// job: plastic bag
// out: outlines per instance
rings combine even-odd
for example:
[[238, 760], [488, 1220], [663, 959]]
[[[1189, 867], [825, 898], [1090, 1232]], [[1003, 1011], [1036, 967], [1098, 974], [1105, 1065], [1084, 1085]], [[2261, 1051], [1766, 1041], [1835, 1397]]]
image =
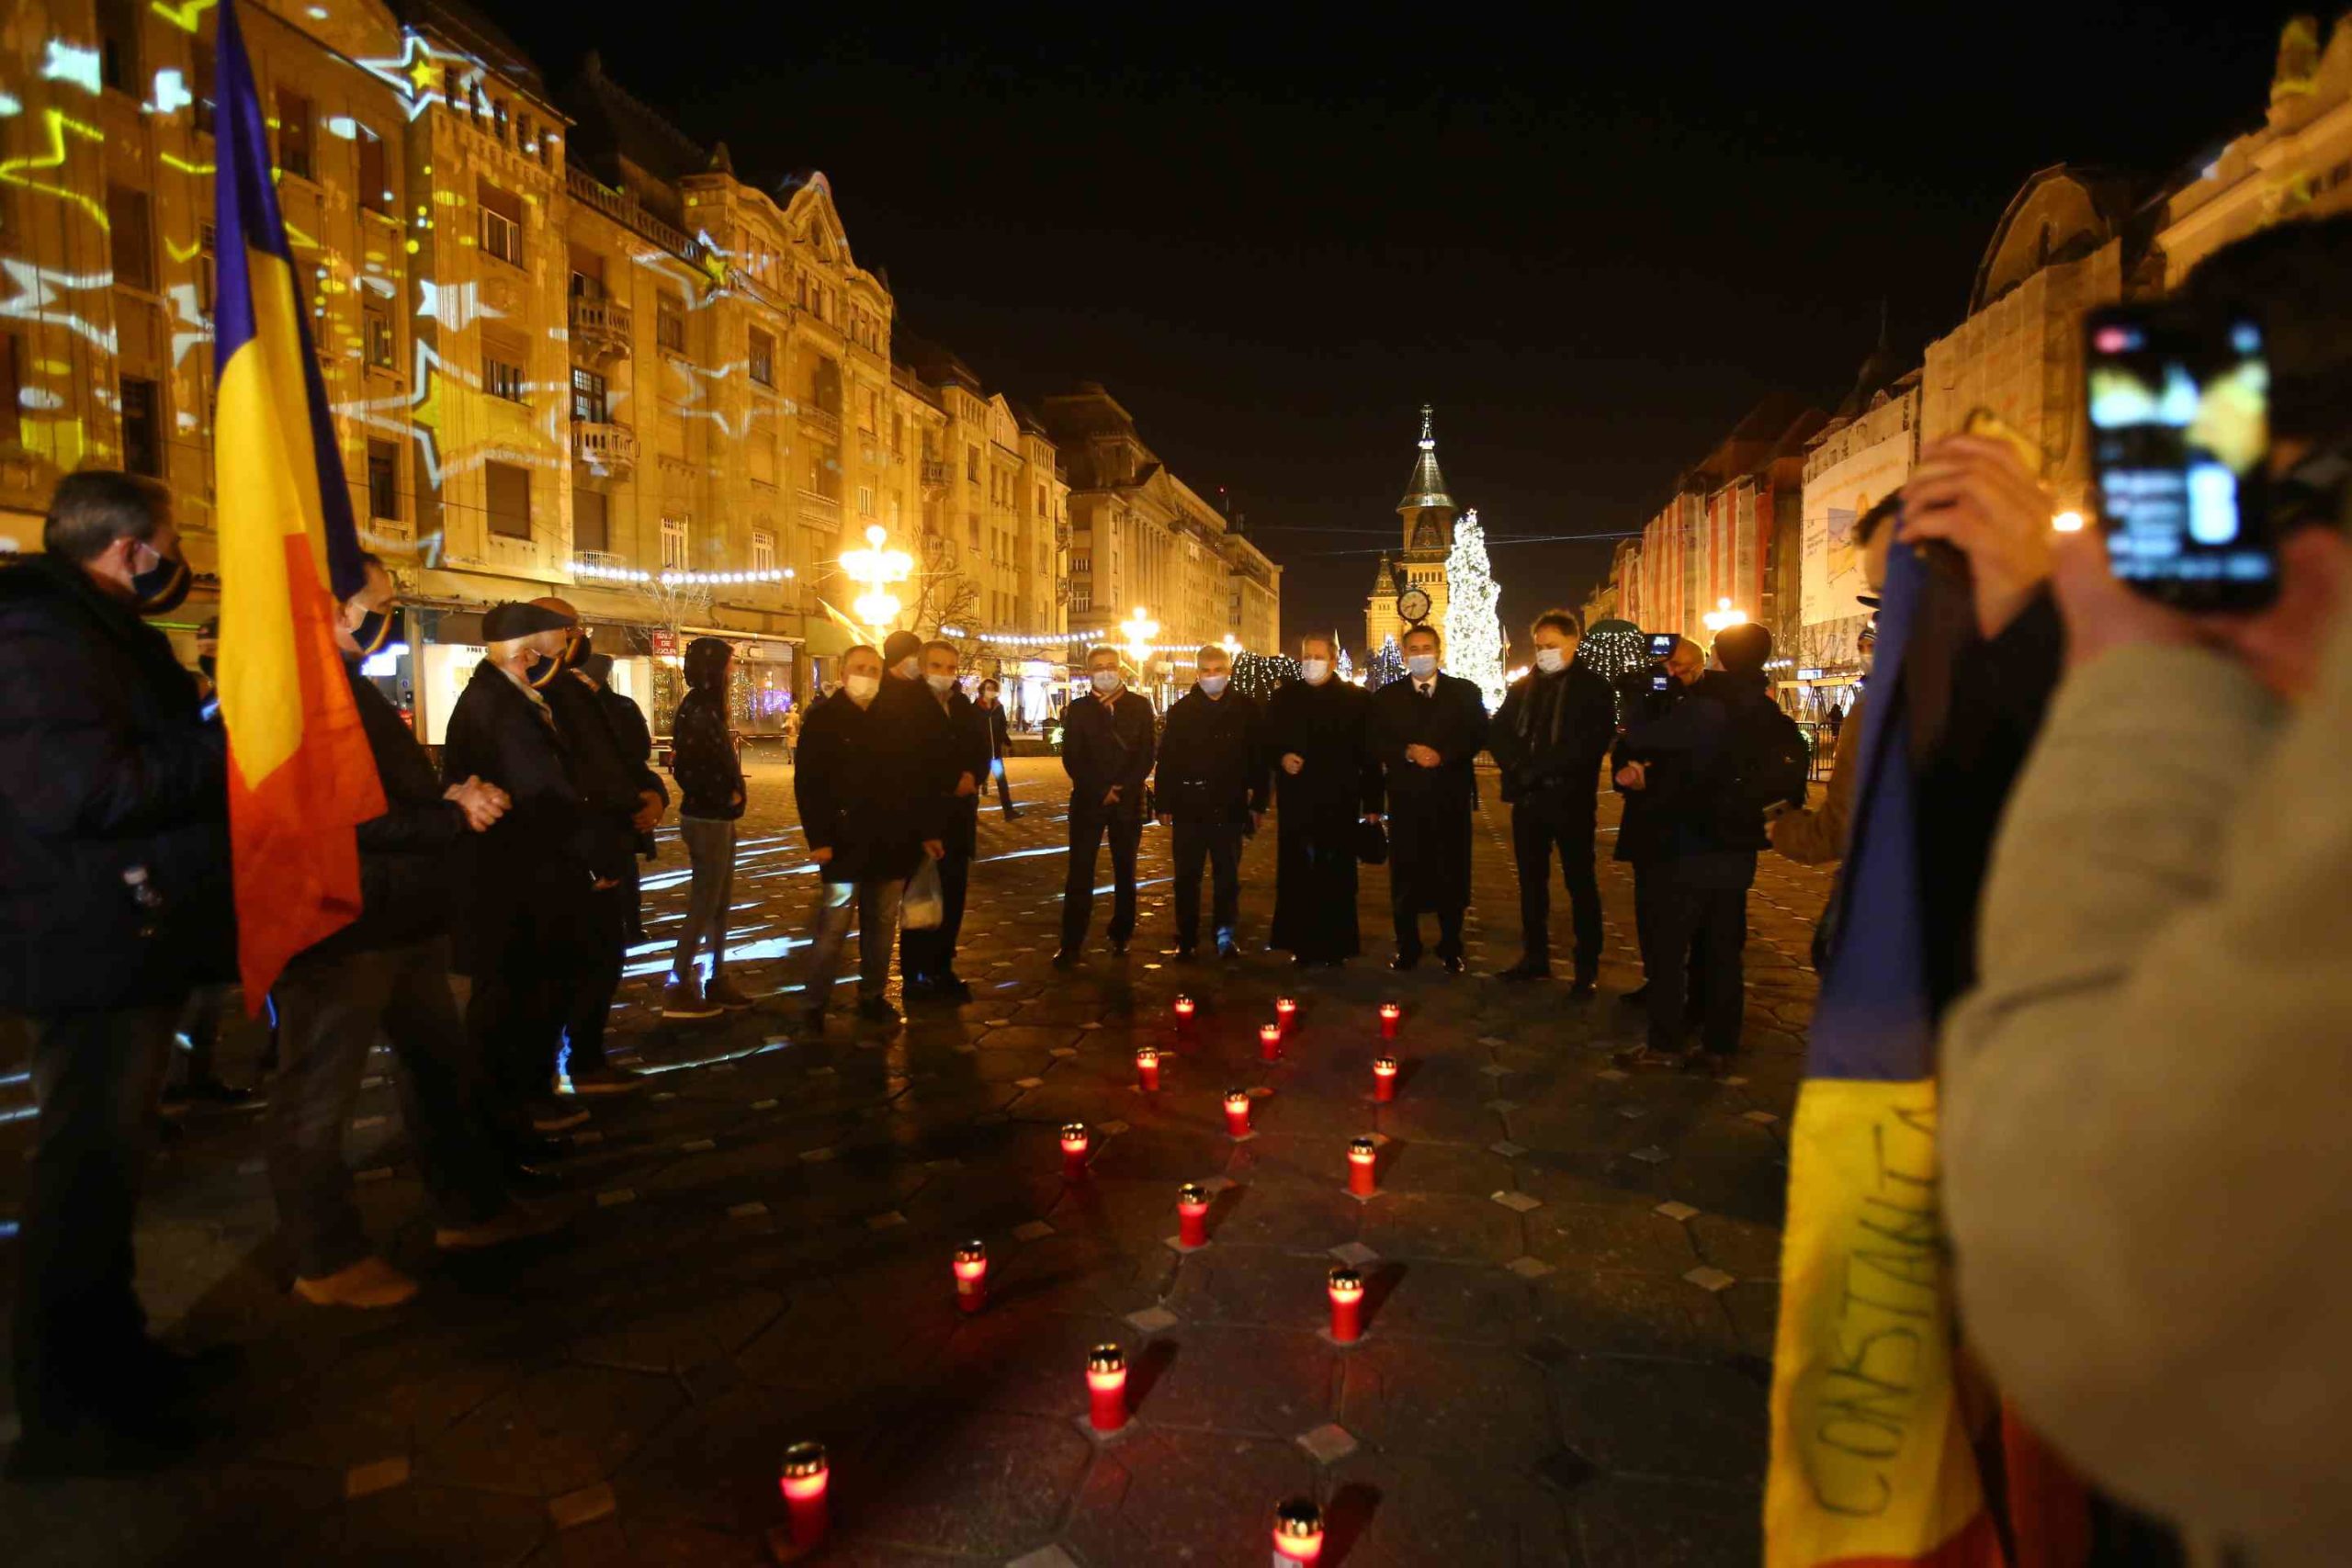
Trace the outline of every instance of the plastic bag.
[[935, 860], [926, 854], [920, 866], [906, 885], [901, 902], [901, 921], [903, 929], [910, 931], [927, 931], [938, 929], [944, 921], [944, 898]]

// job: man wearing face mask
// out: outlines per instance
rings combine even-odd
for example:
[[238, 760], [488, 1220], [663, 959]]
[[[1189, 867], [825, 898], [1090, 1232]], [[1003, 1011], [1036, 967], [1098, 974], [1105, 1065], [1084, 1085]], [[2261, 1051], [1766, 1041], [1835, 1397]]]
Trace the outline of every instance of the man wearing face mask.
[[[1622, 799], [1622, 815], [1613, 859], [1633, 868], [1636, 939], [1645, 983], [1618, 998], [1624, 1006], [1646, 1006], [1648, 983], [1657, 975], [1649, 921], [1658, 901], [1654, 892], [1657, 867], [1665, 860], [1667, 807], [1672, 794], [1672, 769], [1651, 772], [1645, 789], [1634, 791], [1615, 784]], [[1628, 713], [1629, 728], [1664, 716], [1684, 698], [1705, 671], [1706, 654], [1694, 641], [1678, 637], [1662, 667], [1668, 682], [1664, 693], [1645, 692]], [[1703, 959], [1694, 955], [1688, 967], [1685, 998], [1695, 1018], [1702, 992]], [[1633, 760], [1622, 733], [1611, 753], [1610, 770], [1612, 780]], [[1694, 954], [1704, 938], [1693, 936]]]
[[1374, 750], [1383, 766], [1391, 833], [1391, 898], [1397, 950], [1391, 967], [1408, 971], [1420, 957], [1419, 914], [1435, 913], [1439, 928], [1438, 958], [1449, 974], [1464, 973], [1462, 922], [1469, 900], [1472, 821], [1476, 807], [1474, 758], [1486, 744], [1487, 721], [1481, 694], [1476, 683], [1440, 672], [1441, 637], [1426, 625], [1410, 627], [1402, 642], [1408, 674], [1374, 695]]
[[624, 1094], [643, 1088], [643, 1078], [608, 1062], [603, 1042], [627, 947], [642, 938], [638, 873], [639, 837], [658, 822], [668, 794], [641, 755], [632, 756], [611, 722], [601, 691], [582, 668], [594, 651], [571, 604], [552, 595], [531, 603], [567, 619], [567, 643], [538, 688], [555, 718], [582, 794], [580, 851], [594, 874], [591, 893], [582, 906], [576, 985], [568, 1002], [562, 1073], [573, 1094]]
[[1507, 982], [1549, 978], [1547, 878], [1556, 844], [1575, 928], [1575, 998], [1594, 996], [1602, 941], [1602, 920], [1593, 857], [1599, 772], [1614, 734], [1614, 696], [1608, 681], [1577, 657], [1582, 629], [1574, 613], [1557, 608], [1538, 615], [1530, 631], [1535, 644], [1533, 669], [1510, 687], [1491, 728], [1491, 750], [1501, 771], [1503, 798], [1512, 806], [1513, 848], [1520, 884], [1523, 952], [1521, 961], [1499, 974]]
[[1149, 700], [1125, 689], [1116, 649], [1099, 646], [1086, 656], [1091, 694], [1073, 700], [1066, 709], [1062, 762], [1072, 783], [1069, 821], [1069, 855], [1062, 913], [1061, 944], [1053, 960], [1057, 968], [1069, 969], [1080, 960], [1091, 911], [1098, 852], [1104, 838], [1109, 838], [1114, 882], [1114, 903], [1107, 932], [1114, 953], [1124, 955], [1136, 919], [1136, 863], [1143, 821], [1143, 789], [1155, 758], [1155, 717]]
[[1206, 859], [1212, 882], [1212, 931], [1219, 958], [1236, 957], [1239, 866], [1243, 838], [1255, 832], [1266, 806], [1267, 784], [1262, 714], [1251, 698], [1227, 692], [1231, 664], [1225, 648], [1208, 644], [1196, 654], [1197, 682], [1168, 715], [1154, 789], [1162, 825], [1171, 826], [1177, 945], [1174, 955], [1180, 963], [1193, 963], [1199, 931], [1201, 872]]
[[445, 785], [476, 778], [504, 792], [510, 807], [494, 825], [461, 839], [454, 938], [455, 968], [472, 981], [465, 1019], [475, 1056], [485, 1074], [484, 1112], [513, 1164], [561, 1153], [568, 1145], [546, 1135], [577, 1125], [587, 1117], [551, 1097], [558, 1054], [583, 947], [582, 911], [596, 882], [582, 851], [582, 798], [571, 751], [539, 687], [553, 677], [570, 640], [570, 618], [540, 605], [509, 602], [492, 606], [482, 618], [485, 655], [453, 708], [442, 753]]
[[9, 1463], [13, 1474], [61, 1474], [147, 1467], [169, 1459], [191, 1435], [164, 1410], [187, 1385], [186, 1367], [148, 1339], [133, 1281], [131, 1230], [175, 1023], [191, 987], [234, 972], [223, 732], [199, 716], [196, 687], [163, 634], [141, 620], [177, 607], [188, 584], [167, 492], [153, 482], [113, 471], [83, 471], [60, 480], [44, 523], [42, 553], [0, 571], [0, 1010], [19, 1017], [30, 1042], [30, 1084], [39, 1110], [18, 1248], [13, 1362], [22, 1436]]
[[958, 650], [949, 641], [934, 640], [922, 645], [919, 655], [924, 693], [945, 720], [947, 760], [944, 765], [956, 776], [944, 812], [943, 854], [936, 863], [944, 905], [942, 923], [929, 931], [903, 930], [900, 941], [900, 965], [906, 998], [969, 1001], [973, 992], [953, 967], [967, 898], [970, 863], [977, 852], [977, 826], [981, 784], [989, 774], [990, 742], [982, 713], [957, 685]]
[[805, 839], [820, 874], [807, 975], [803, 987], [804, 1030], [812, 1036], [821, 1033], [844, 940], [854, 919], [859, 927], [858, 1017], [886, 1026], [900, 1021], [886, 997], [890, 953], [903, 886], [926, 853], [938, 860], [946, 852], [936, 825], [938, 809], [919, 781], [902, 728], [885, 705], [881, 656], [862, 644], [843, 654], [842, 689], [812, 705], [803, 728], [794, 786]]
[[1361, 952], [1357, 913], [1359, 840], [1362, 825], [1378, 819], [1383, 786], [1369, 739], [1370, 696], [1335, 675], [1336, 638], [1311, 633], [1300, 644], [1301, 680], [1278, 686], [1268, 706], [1266, 750], [1273, 759], [1277, 812], [1277, 873], [1270, 945], [1291, 953], [1297, 967], [1340, 966]]
[[448, 930], [455, 852], [460, 839], [488, 830], [507, 810], [504, 792], [472, 776], [446, 787], [401, 715], [360, 671], [361, 660], [398, 634], [394, 583], [379, 558], [367, 555], [364, 588], [339, 606], [334, 629], [349, 687], [387, 801], [386, 814], [356, 826], [363, 906], [357, 919], [289, 960], [273, 990], [280, 1055], [268, 1112], [269, 1175], [282, 1229], [295, 1256], [295, 1293], [312, 1304], [366, 1309], [396, 1306], [417, 1294], [417, 1281], [369, 1249], [342, 1141], [376, 1039], [388, 1040], [398, 1061], [402, 1111], [436, 1215], [435, 1246], [447, 1252], [489, 1247], [555, 1229], [558, 1222], [509, 1202], [499, 1156], [481, 1122], [465, 1030], [449, 985]]

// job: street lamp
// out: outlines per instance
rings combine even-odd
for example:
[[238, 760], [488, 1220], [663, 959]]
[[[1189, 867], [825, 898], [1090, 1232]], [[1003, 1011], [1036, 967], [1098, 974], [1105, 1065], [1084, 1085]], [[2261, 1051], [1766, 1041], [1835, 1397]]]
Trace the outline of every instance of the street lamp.
[[1139, 673], [1152, 650], [1152, 639], [1159, 634], [1160, 627], [1158, 622], [1149, 618], [1144, 606], [1135, 606], [1132, 618], [1119, 624], [1119, 628], [1128, 638], [1127, 650], [1135, 661]]
[[893, 626], [902, 608], [899, 599], [887, 591], [889, 584], [904, 581], [911, 575], [912, 558], [904, 551], [886, 548], [888, 535], [878, 524], [866, 529], [867, 547], [845, 552], [841, 564], [852, 580], [866, 586], [868, 591], [857, 598], [853, 606], [862, 622], [880, 631]]
[[1718, 608], [1702, 615], [1702, 622], [1710, 632], [1719, 632], [1730, 626], [1745, 623], [1749, 618], [1744, 610], [1735, 606], [1727, 596], [1718, 599]]
[[1225, 650], [1229, 660], [1237, 656], [1242, 649], [1243, 645], [1233, 633], [1229, 632], [1221, 638], [1219, 646]]

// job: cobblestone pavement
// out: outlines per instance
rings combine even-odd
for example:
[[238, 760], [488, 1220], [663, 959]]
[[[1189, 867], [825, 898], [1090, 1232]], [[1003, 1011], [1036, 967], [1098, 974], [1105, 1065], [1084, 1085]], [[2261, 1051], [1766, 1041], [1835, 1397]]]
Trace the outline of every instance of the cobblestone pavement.
[[[154, 1480], [0, 1489], [0, 1562], [33, 1565], [178, 1562], [752, 1564], [770, 1560], [780, 1454], [802, 1438], [831, 1448], [834, 1563], [1261, 1563], [1273, 1504], [1311, 1493], [1331, 1522], [1326, 1559], [1359, 1568], [1417, 1563], [1741, 1564], [1755, 1562], [1786, 1128], [1815, 984], [1804, 954], [1826, 878], [1768, 855], [1752, 907], [1747, 1056], [1729, 1082], [1613, 1070], [1608, 1051], [1639, 1039], [1628, 877], [1604, 871], [1611, 944], [1599, 1002], [1486, 978], [1519, 954], [1507, 815], [1489, 799], [1478, 829], [1470, 977], [1388, 973], [1384, 872], [1364, 877], [1365, 960], [1305, 979], [1261, 952], [1272, 886], [1272, 826], [1245, 859], [1245, 959], [1186, 970], [1168, 962], [1167, 835], [1146, 834], [1143, 926], [1126, 960], [1098, 948], [1074, 975], [1053, 972], [1063, 833], [1058, 767], [1016, 762], [1017, 823], [986, 813], [961, 964], [980, 999], [883, 1033], [837, 1017], [820, 1042], [793, 1035], [789, 994], [712, 1026], [662, 1027], [650, 1006], [663, 954], [634, 963], [619, 1038], [659, 1075], [651, 1094], [596, 1105], [592, 1144], [566, 1164], [572, 1232], [505, 1256], [460, 1260], [435, 1255], [390, 1085], [371, 1077], [349, 1135], [372, 1232], [426, 1287], [411, 1307], [366, 1315], [306, 1308], [288, 1295], [250, 1111], [196, 1113], [157, 1164], [139, 1237], [142, 1292], [173, 1337], [247, 1347], [245, 1376], [216, 1401], [216, 1434], [196, 1462]], [[791, 986], [809, 888], [781, 768], [755, 769], [737, 885], [741, 979], [763, 998]], [[1109, 1442], [1083, 1430], [1085, 1351], [1103, 1340], [1126, 1348], [1135, 1422]], [[1336, 1257], [1362, 1263], [1368, 1333], [1351, 1349], [1327, 1343], [1325, 1275]], [[1396, 1100], [1369, 1103], [1376, 1001], [1404, 1003]], [[954, 1246], [977, 1235], [990, 1258], [988, 1311], [959, 1314], [948, 1269]], [[668, 831], [650, 897], [655, 935], [673, 931], [684, 900], [682, 854]], [[1173, 1251], [1178, 1184], [1216, 1188], [1205, 1250]], [[1300, 1023], [1280, 1063], [1260, 1063], [1255, 1032], [1279, 993], [1297, 996]], [[1377, 1197], [1344, 1191], [1348, 1139], [1381, 1134]], [[1093, 1129], [1098, 1151], [1083, 1180], [1065, 1183], [1056, 1130], [1074, 1119]], [[1231, 1085], [1255, 1089], [1250, 1141], [1227, 1137], [1219, 1100]], [[27, 1106], [20, 1052], [0, 1051], [0, 1117]], [[1182, 988], [1201, 999], [1197, 1039], [1174, 1038], [1169, 1001]], [[1134, 1046], [1168, 1052], [1157, 1096], [1135, 1089]], [[0, 1214], [20, 1198], [19, 1159], [0, 1175]], [[232, 1077], [252, 1059], [249, 1033], [223, 1051]], [[30, 1130], [20, 1115], [0, 1127], [12, 1157]]]

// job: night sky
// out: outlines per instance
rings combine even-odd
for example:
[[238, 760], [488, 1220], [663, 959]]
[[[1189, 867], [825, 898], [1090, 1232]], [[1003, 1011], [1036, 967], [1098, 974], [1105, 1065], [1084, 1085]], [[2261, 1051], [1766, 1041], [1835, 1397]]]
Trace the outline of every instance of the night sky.
[[[903, 325], [956, 349], [990, 386], [1022, 400], [1099, 378], [1136, 414], [1146, 441], [1203, 495], [1226, 486], [1283, 576], [1285, 635], [1329, 624], [1360, 643], [1363, 596], [1411, 463], [1418, 404], [1436, 404], [1441, 460], [1458, 502], [1477, 507], [1491, 536], [1603, 534], [1633, 529], [1760, 394], [1785, 386], [1835, 406], [1875, 339], [1883, 299], [1897, 350], [1913, 356], [1962, 318], [1973, 272], [2003, 207], [2031, 171], [2071, 160], [2163, 174], [2260, 120], [2284, 4], [1970, 6], [1946, 17], [1759, 6], [1727, 22], [1694, 7], [1567, 8], [1556, 31], [1430, 7], [1397, 20], [1097, 5], [1062, 14], [967, 5], [949, 24], [910, 21], [905, 6], [481, 2], [557, 82], [597, 47], [610, 73], [706, 144], [723, 139], [747, 181], [811, 165], [829, 175], [858, 262], [888, 271]], [[1507, 627], [1584, 593], [1608, 562], [1608, 541], [1495, 547]]]

